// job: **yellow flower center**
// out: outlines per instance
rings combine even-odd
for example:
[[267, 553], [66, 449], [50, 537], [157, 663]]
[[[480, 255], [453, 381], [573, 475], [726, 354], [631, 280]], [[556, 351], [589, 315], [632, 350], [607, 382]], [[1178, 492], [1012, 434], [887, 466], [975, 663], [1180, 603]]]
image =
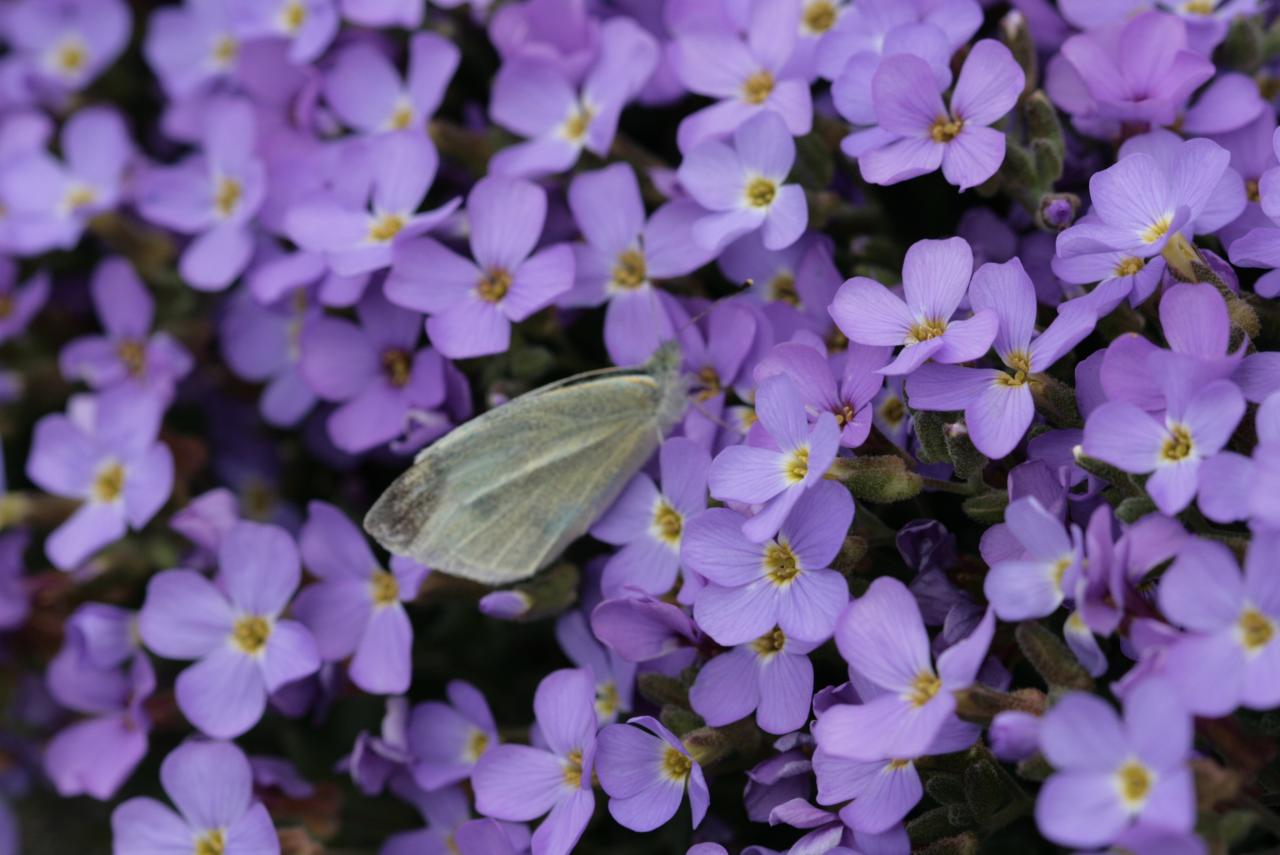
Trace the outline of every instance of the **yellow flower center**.
[[583, 104], [577, 108], [565, 121], [562, 126], [562, 132], [564, 137], [573, 142], [580, 142], [585, 137], [591, 122], [594, 117], [594, 111]]
[[758, 177], [751, 180], [745, 188], [745, 196], [748, 206], [755, 208], [765, 208], [772, 204], [777, 194], [777, 184], [772, 180], [762, 177]]
[[1215, 0], [1189, 0], [1183, 6], [1183, 11], [1189, 14], [1195, 14], [1205, 16], [1211, 15], [1215, 11], [1216, 5]]
[[194, 849], [194, 855], [223, 855], [226, 845], [224, 832], [220, 829], [214, 829], [205, 832], [195, 840]]
[[574, 749], [565, 757], [563, 775], [565, 784], [571, 788], [577, 789], [581, 787], [583, 774], [582, 763], [583, 756], [581, 749]]
[[803, 26], [806, 32], [812, 35], [818, 35], [826, 32], [834, 25], [837, 15], [837, 11], [833, 3], [828, 0], [814, 0], [807, 4], [804, 10], [802, 20]]
[[271, 634], [272, 628], [270, 623], [266, 618], [254, 615], [239, 618], [233, 626], [232, 635], [233, 644], [240, 650], [249, 655], [257, 655], [264, 649]]
[[66, 75], [73, 76], [85, 68], [88, 62], [89, 56], [87, 47], [83, 40], [76, 36], [69, 36], [60, 43], [55, 49], [53, 57], [53, 64], [56, 69]]
[[1250, 178], [1245, 181], [1245, 186], [1247, 198], [1251, 202], [1257, 203], [1261, 201], [1259, 183], [1258, 179]]
[[376, 243], [384, 243], [390, 241], [401, 231], [405, 224], [405, 218], [399, 214], [387, 213], [374, 218], [369, 227], [368, 236], [369, 240]]
[[214, 66], [221, 69], [225, 69], [234, 63], [238, 55], [239, 47], [238, 41], [232, 35], [224, 35], [215, 40], [211, 54]]
[[612, 272], [612, 281], [619, 287], [627, 290], [638, 288], [647, 280], [647, 270], [645, 258], [641, 251], [634, 249], [628, 249], [620, 254]]
[[793, 483], [798, 483], [804, 480], [809, 470], [809, 448], [801, 447], [794, 450], [785, 464], [784, 471], [787, 479]]
[[913, 761], [909, 759], [893, 759], [886, 765], [885, 769], [892, 771], [899, 771], [911, 765]]
[[769, 299], [784, 302], [796, 307], [800, 307], [801, 303], [794, 276], [789, 273], [780, 273], [770, 280], [768, 287]]
[[1055, 590], [1061, 592], [1063, 580], [1066, 572], [1073, 562], [1073, 556], [1064, 556], [1056, 561], [1052, 566], [1052, 577]]
[[742, 99], [749, 104], [756, 105], [762, 104], [772, 93], [775, 83], [773, 76], [769, 71], [761, 70], [752, 74], [742, 83]]
[[878, 411], [880, 416], [887, 424], [896, 426], [901, 423], [906, 416], [907, 411], [904, 402], [899, 397], [888, 397], [881, 404]]
[[664, 500], [659, 500], [654, 509], [652, 527], [658, 539], [674, 547], [679, 544], [682, 531], [682, 516], [677, 510]]
[[776, 585], [782, 586], [788, 584], [799, 574], [801, 569], [795, 554], [787, 543], [770, 543], [765, 549], [763, 561], [766, 577]]
[[1010, 353], [1006, 359], [1006, 364], [1016, 372], [1012, 375], [1002, 373], [997, 379], [997, 383], [1012, 388], [1021, 387], [1027, 383], [1030, 370], [1030, 356], [1026, 351], [1018, 350]]
[[391, 385], [397, 388], [403, 388], [410, 380], [412, 367], [412, 359], [409, 353], [405, 350], [397, 348], [392, 348], [383, 352], [381, 360], [384, 373]]
[[496, 303], [502, 300], [509, 291], [513, 279], [509, 272], [501, 268], [493, 268], [484, 275], [477, 286], [477, 292], [481, 299], [491, 303]]
[[375, 607], [386, 607], [398, 603], [400, 594], [399, 585], [394, 575], [384, 570], [379, 569], [374, 572], [371, 578], [370, 583], [372, 598]]
[[116, 347], [116, 355], [125, 366], [128, 373], [136, 377], [141, 375], [144, 371], [146, 359], [146, 350], [145, 343], [136, 339], [126, 339], [119, 342]]
[[0, 319], [8, 318], [13, 312], [15, 307], [15, 301], [10, 293], [0, 294]]
[[1255, 653], [1268, 644], [1276, 634], [1276, 627], [1273, 621], [1255, 608], [1250, 606], [1243, 611], [1238, 619], [1237, 626], [1241, 643], [1245, 650], [1251, 653]]
[[88, 207], [97, 201], [97, 193], [93, 188], [86, 185], [77, 185], [68, 191], [64, 199], [64, 206], [71, 213]]
[[851, 405], [846, 403], [842, 405], [839, 409], [833, 410], [838, 427], [843, 427], [853, 421], [856, 416], [856, 413]]
[[280, 20], [281, 27], [286, 33], [295, 34], [302, 27], [306, 20], [307, 14], [306, 8], [300, 0], [292, 0], [281, 9]]
[[776, 626], [774, 629], [758, 638], [752, 642], [752, 649], [758, 656], [768, 658], [774, 656], [785, 649], [787, 639], [783, 631]]
[[718, 373], [713, 366], [705, 366], [697, 372], [697, 384], [698, 393], [696, 398], [700, 401], [705, 401], [720, 394], [722, 390], [722, 386]]
[[474, 763], [482, 756], [489, 746], [489, 738], [488, 734], [477, 728], [473, 728], [470, 733], [465, 745], [464, 754], [465, 759], [470, 763]]
[[414, 119], [414, 112], [412, 104], [405, 101], [400, 101], [395, 106], [387, 122], [388, 126], [390, 130], [404, 130], [410, 127]]
[[102, 466], [98, 471], [92, 484], [91, 493], [94, 501], [102, 503], [109, 503], [118, 500], [122, 495], [126, 478], [126, 470], [120, 462], [111, 461]]
[[621, 703], [616, 684], [612, 680], [597, 686], [595, 706], [599, 717], [603, 719], [608, 719], [615, 715], [619, 708]]
[[664, 745], [661, 763], [661, 773], [670, 781], [683, 784], [691, 773], [693, 762], [691, 758], [670, 745]]
[[1123, 803], [1132, 811], [1139, 809], [1145, 802], [1151, 790], [1153, 782], [1153, 776], [1150, 770], [1137, 760], [1130, 760], [1123, 764], [1115, 773], [1115, 781], [1117, 790]]
[[1132, 276], [1143, 270], [1145, 266], [1145, 261], [1137, 257], [1126, 257], [1117, 264], [1114, 270], [1114, 275], [1118, 277]]
[[930, 137], [937, 143], [947, 143], [958, 137], [965, 123], [960, 119], [953, 119], [948, 116], [939, 116], [932, 123], [929, 130]]
[[925, 670], [920, 672], [912, 682], [905, 697], [914, 707], [922, 707], [935, 697], [942, 688], [942, 681], [930, 670]]
[[1187, 427], [1180, 424], [1175, 424], [1169, 430], [1169, 436], [1164, 440], [1161, 450], [1161, 459], [1165, 462], [1176, 463], [1190, 456], [1194, 448], [1192, 437]]
[[218, 180], [214, 195], [214, 208], [219, 216], [225, 218], [231, 216], [234, 212], [242, 198], [243, 188], [239, 181], [230, 177], [223, 177]]
[[945, 319], [925, 319], [916, 322], [909, 329], [904, 344], [911, 345], [942, 336], [948, 327]]
[[1149, 244], [1154, 243], [1164, 236], [1168, 231], [1172, 222], [1172, 215], [1166, 213], [1141, 233], [1141, 237], [1144, 242]]

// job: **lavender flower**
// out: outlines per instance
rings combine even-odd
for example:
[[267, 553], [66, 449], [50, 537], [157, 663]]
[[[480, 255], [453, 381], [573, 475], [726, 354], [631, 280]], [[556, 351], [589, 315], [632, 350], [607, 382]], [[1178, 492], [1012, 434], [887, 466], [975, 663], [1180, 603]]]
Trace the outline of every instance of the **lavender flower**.
[[591, 782], [596, 752], [596, 718], [593, 681], [588, 671], [567, 669], [551, 673], [540, 683], [534, 701], [536, 719], [547, 748], [507, 744], [496, 746], [481, 756], [471, 777], [478, 811], [490, 817], [512, 821], [527, 821], [548, 814], [533, 835], [532, 850], [539, 855], [566, 855], [573, 849], [590, 819], [595, 803]]
[[813, 666], [808, 655], [820, 642], [795, 639], [776, 626], [755, 639], [713, 658], [700, 669], [689, 693], [690, 706], [711, 726], [718, 727], [730, 724], [754, 713], [757, 724], [765, 733], [786, 734], [800, 729], [807, 723], [814, 683]]
[[429, 701], [414, 708], [408, 725], [407, 738], [412, 760], [411, 769], [415, 782], [425, 790], [430, 791], [465, 780], [471, 775], [476, 763], [487, 751], [498, 743], [498, 730], [483, 694], [471, 684], [462, 680], [452, 680], [446, 687], [447, 702]]
[[711, 212], [693, 223], [693, 236], [705, 249], [722, 248], [730, 242], [758, 229], [762, 230], [764, 248], [774, 250], [784, 249], [800, 237], [808, 221], [808, 213], [803, 191], [798, 185], [784, 183], [795, 161], [795, 146], [790, 133], [782, 120], [772, 113], [762, 113], [739, 126], [733, 133], [733, 146], [714, 140], [702, 142], [688, 152], [679, 170], [679, 178], [695, 201]]
[[43, 273], [37, 273], [19, 285], [17, 281], [18, 273], [17, 265], [10, 259], [0, 257], [0, 344], [21, 334], [42, 309], [49, 298], [51, 288], [49, 277]]
[[337, 507], [315, 500], [308, 505], [308, 517], [299, 538], [301, 557], [309, 572], [322, 581], [301, 591], [294, 605], [294, 615], [314, 636], [318, 653], [324, 661], [337, 661], [350, 657], [349, 673], [353, 682], [365, 692], [402, 695], [410, 686], [413, 630], [403, 604], [416, 598], [419, 585], [428, 570], [408, 559], [392, 559], [390, 571], [380, 567], [360, 530]]
[[224, 538], [219, 549], [219, 586], [192, 570], [168, 570], [151, 579], [139, 620], [139, 633], [147, 647], [167, 658], [199, 661], [179, 674], [175, 687], [178, 706], [191, 722], [211, 736], [229, 739], [252, 729], [264, 713], [268, 694], [316, 672], [321, 665], [315, 640], [301, 623], [280, 617], [298, 585], [301, 576], [296, 545], [286, 532], [276, 527], [241, 521]]
[[1036, 819], [1042, 833], [1061, 845], [1082, 848], [1101, 847], [1113, 841], [1133, 822], [1170, 832], [1189, 832], [1195, 821], [1195, 793], [1188, 762], [1192, 739], [1191, 718], [1176, 704], [1169, 703], [1169, 687], [1150, 679], [1134, 689], [1125, 700], [1123, 721], [1101, 698], [1081, 693], [1068, 694], [1050, 710], [1040, 728], [1040, 747], [1047, 760], [1060, 771], [1047, 780], [1036, 802]]
[[841, 446], [852, 448], [858, 447], [868, 438], [872, 424], [872, 402], [883, 387], [884, 377], [877, 371], [887, 363], [890, 352], [887, 348], [852, 344], [845, 353], [827, 357], [818, 349], [796, 342], [787, 342], [776, 346], [755, 367], [756, 380], [779, 373], [786, 374], [794, 381], [810, 413], [832, 412], [841, 428]]
[[664, 442], [659, 453], [662, 490], [644, 473], [638, 474], [609, 509], [593, 526], [590, 533], [597, 539], [622, 547], [605, 565], [602, 587], [605, 596], [617, 596], [629, 588], [656, 595], [666, 594], [675, 585], [681, 565], [681, 547], [686, 524], [706, 509], [706, 488], [710, 457], [704, 449], [688, 439], [677, 437]]
[[1059, 607], [1067, 596], [1073, 595], [1084, 558], [1082, 541], [1078, 529], [1069, 532], [1057, 518], [1044, 509], [1036, 498], [1029, 496], [1013, 501], [1005, 510], [1006, 533], [1017, 541], [1019, 549], [1012, 557], [994, 562], [984, 582], [984, 592], [997, 616], [1002, 620], [1011, 622], [1047, 616]]
[[872, 96], [878, 127], [894, 137], [887, 144], [861, 154], [857, 159], [864, 178], [874, 184], [892, 184], [934, 171], [941, 165], [945, 178], [962, 191], [986, 181], [999, 169], [1005, 155], [1005, 135], [989, 126], [1013, 109], [1026, 83], [1023, 72], [1005, 46], [993, 40], [983, 40], [974, 45], [960, 73], [948, 108], [943, 105], [935, 72], [927, 62], [907, 53], [888, 57], [879, 66], [872, 83]]
[[918, 241], [908, 249], [903, 266], [903, 286], [905, 302], [875, 280], [857, 276], [842, 285], [829, 310], [838, 327], [853, 342], [877, 346], [905, 345], [896, 358], [879, 372], [886, 375], [908, 374], [931, 357], [941, 363], [967, 362], [986, 353], [999, 329], [999, 316], [991, 309], [978, 309], [969, 320], [951, 321], [966, 294], [972, 271], [972, 250], [962, 238], [943, 239]]
[[701, 768], [678, 738], [659, 722], [648, 715], [630, 719], [627, 724], [608, 725], [599, 732], [596, 771], [602, 787], [609, 796], [609, 812], [620, 824], [634, 831], [650, 831], [666, 823], [678, 809], [687, 787], [692, 813], [692, 823], [695, 828], [701, 823], [709, 804], [710, 797]]
[[177, 812], [150, 797], [133, 798], [120, 805], [112, 814], [114, 851], [120, 855], [143, 855], [154, 852], [188, 852], [194, 844], [197, 852], [221, 852], [227, 855], [278, 855], [280, 847], [271, 818], [264, 806], [253, 799], [251, 766], [243, 753], [232, 743], [188, 741], [165, 757], [160, 772], [162, 785], [177, 808]]
[[397, 249], [395, 266], [386, 284], [387, 297], [395, 304], [431, 315], [425, 328], [436, 346], [448, 358], [464, 358], [500, 352], [509, 347], [511, 323], [521, 321], [551, 303], [572, 286], [574, 273], [573, 252], [567, 244], [557, 244], [534, 253], [546, 215], [546, 193], [528, 181], [491, 176], [477, 183], [468, 197], [467, 206], [474, 263], [430, 239], [416, 240]]
[[970, 635], [938, 656], [936, 669], [930, 660], [929, 643], [917, 604], [907, 588], [895, 579], [883, 577], [876, 579], [865, 594], [848, 606], [836, 631], [837, 646], [855, 673], [886, 692], [862, 705], [839, 705], [828, 710], [819, 718], [813, 732], [821, 744], [834, 755], [862, 761], [919, 756], [925, 752], [955, 715], [955, 692], [973, 684], [994, 633], [994, 614], [990, 609]]
[[62, 349], [59, 360], [62, 374], [69, 379], [82, 379], [93, 389], [109, 388], [122, 384], [130, 384], [167, 402], [173, 398], [175, 384], [192, 369], [192, 356], [180, 343], [166, 332], [150, 333], [155, 311], [154, 300], [129, 263], [121, 258], [110, 258], [99, 264], [90, 285], [95, 310], [107, 335], [78, 338]]
[[70, 570], [101, 548], [123, 536], [128, 528], [141, 529], [163, 506], [173, 486], [173, 458], [167, 446], [157, 441], [163, 411], [159, 401], [134, 389], [124, 388], [104, 393], [72, 409], [68, 415], [56, 414], [43, 417], [37, 425], [26, 475], [47, 493], [83, 501], [80, 507], [46, 539], [45, 552], [58, 569]]
[[808, 425], [803, 403], [793, 383], [786, 376], [774, 376], [762, 381], [757, 393], [756, 410], [765, 432], [757, 446], [743, 445], [727, 448], [712, 461], [709, 477], [710, 493], [715, 498], [762, 506], [757, 514], [741, 524], [742, 533], [752, 542], [762, 542], [774, 535], [802, 495], [817, 483], [835, 458], [839, 434], [834, 415], [822, 413], [812, 427]]
[[127, 44], [132, 22], [128, 5], [117, 0], [58, 0], [52, 3], [39, 0], [22, 0], [6, 12], [5, 38], [22, 63], [24, 71], [55, 91], [77, 91], [85, 87], [115, 61]]
[[351, 45], [340, 52], [324, 79], [323, 91], [326, 101], [345, 124], [366, 134], [422, 129], [435, 113], [443, 99], [445, 90], [460, 61], [460, 53], [454, 44], [432, 32], [417, 32], [409, 41], [408, 73], [403, 80], [385, 55], [371, 44], [363, 43]]

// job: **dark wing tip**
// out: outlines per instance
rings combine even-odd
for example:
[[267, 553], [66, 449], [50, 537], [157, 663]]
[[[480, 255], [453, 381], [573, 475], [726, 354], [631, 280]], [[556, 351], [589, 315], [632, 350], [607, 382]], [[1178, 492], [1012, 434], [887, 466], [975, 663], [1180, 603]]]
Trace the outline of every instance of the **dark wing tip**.
[[404, 554], [430, 519], [437, 502], [439, 476], [435, 469], [423, 463], [418, 463], [400, 475], [375, 502], [368, 511], [363, 522], [364, 530], [385, 548], [396, 554]]

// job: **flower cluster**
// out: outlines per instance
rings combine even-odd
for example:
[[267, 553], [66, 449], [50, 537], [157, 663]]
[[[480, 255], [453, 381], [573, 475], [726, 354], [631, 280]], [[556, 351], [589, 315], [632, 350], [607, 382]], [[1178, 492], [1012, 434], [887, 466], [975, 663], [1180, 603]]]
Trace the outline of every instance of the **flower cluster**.
[[[0, 487], [0, 855], [49, 850], [148, 855], [662, 852], [820, 855], [1060, 851], [1255, 853], [1279, 846], [1280, 564], [1280, 8], [1255, 0], [10, 0], [0, 7]], [[356, 522], [420, 451], [473, 418], [547, 382], [677, 353], [689, 402], [642, 469], [619, 475], [581, 538], [530, 578], [490, 590], [375, 546]], [[525, 477], [563, 480], [538, 496], [575, 504], [575, 441], [506, 436]], [[503, 486], [468, 508], [502, 522], [529, 503]], [[451, 466], [491, 472], [493, 460], [457, 459]], [[542, 508], [550, 527], [581, 509]]]

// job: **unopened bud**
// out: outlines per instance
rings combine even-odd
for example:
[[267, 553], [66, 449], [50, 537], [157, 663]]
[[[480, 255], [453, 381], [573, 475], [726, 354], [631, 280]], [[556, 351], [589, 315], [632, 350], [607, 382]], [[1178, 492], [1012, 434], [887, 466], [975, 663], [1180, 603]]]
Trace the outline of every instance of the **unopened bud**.
[[920, 475], [907, 469], [903, 459], [895, 455], [881, 455], [849, 458], [840, 478], [856, 499], [878, 503], [888, 503], [906, 500], [918, 496], [923, 487], [923, 480]]
[[1050, 231], [1062, 231], [1074, 223], [1079, 208], [1080, 202], [1079, 197], [1071, 193], [1049, 193], [1042, 196], [1038, 212], [1039, 221], [1043, 228]]

